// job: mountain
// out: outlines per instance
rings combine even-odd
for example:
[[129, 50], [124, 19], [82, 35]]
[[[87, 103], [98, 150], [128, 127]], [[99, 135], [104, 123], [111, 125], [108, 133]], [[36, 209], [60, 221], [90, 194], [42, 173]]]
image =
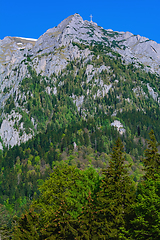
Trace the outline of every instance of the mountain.
[[93, 167], [98, 174], [103, 169], [107, 168], [110, 160], [112, 148], [119, 136], [124, 146], [124, 157], [125, 163], [129, 163], [129, 175], [135, 181], [139, 181], [144, 173], [143, 158], [150, 132], [153, 128], [157, 142], [160, 142], [160, 78], [159, 67], [160, 45], [149, 39], [131, 34], [104, 29], [93, 22], [84, 21], [79, 14], [74, 14], [63, 21], [56, 27], [48, 30], [38, 39], [14, 37], [5, 37], [0, 43], [1, 76], [0, 81], [0, 204], [4, 204], [9, 211], [21, 215], [24, 206], [39, 195], [38, 187], [47, 179], [57, 166], [61, 167], [63, 163], [74, 166], [82, 170]]
[[[159, 110], [160, 94], [159, 90], [160, 58], [160, 44], [141, 36], [137, 35], [136, 36], [129, 32], [121, 32], [104, 29], [93, 22], [84, 21], [79, 14], [75, 14], [65, 19], [57, 26], [46, 31], [39, 39], [35, 39], [16, 37], [6, 37], [0, 41], [0, 59], [1, 65], [0, 72], [1, 76], [0, 81], [0, 109], [1, 113], [0, 124], [0, 134], [1, 138], [0, 148], [18, 145], [29, 140], [38, 133], [45, 131], [49, 122], [54, 118], [60, 128], [63, 124], [68, 124], [70, 116], [78, 114], [85, 120], [89, 116], [96, 116], [99, 110], [110, 118], [110, 125], [115, 126], [120, 133], [125, 134], [127, 127], [131, 129], [131, 125], [125, 126], [124, 117], [127, 110], [135, 110], [143, 114], [154, 109], [156, 115]], [[60, 107], [63, 96], [72, 109], [67, 119], [67, 111], [61, 119], [60, 114], [64, 105]]]

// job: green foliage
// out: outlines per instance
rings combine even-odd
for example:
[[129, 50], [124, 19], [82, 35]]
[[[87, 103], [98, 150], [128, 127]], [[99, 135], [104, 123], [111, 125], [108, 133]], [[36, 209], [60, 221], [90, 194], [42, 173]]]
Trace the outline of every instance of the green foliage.
[[11, 224], [11, 216], [9, 212], [4, 205], [0, 205], [0, 233], [1, 239], [9, 239], [9, 238], [12, 234], [10, 226]]
[[154, 132], [152, 129], [150, 133], [149, 132], [150, 140], [147, 140], [148, 145], [148, 149], [145, 150], [145, 158], [143, 160], [145, 168], [145, 174], [144, 178], [147, 179], [149, 178], [154, 179], [155, 176], [154, 175], [158, 173], [159, 175], [160, 171], [160, 156], [157, 149], [158, 145], [155, 137]]
[[133, 211], [135, 215], [133, 220], [131, 222], [132, 224], [133, 238], [138, 240], [139, 239], [147, 239], [158, 240], [160, 237], [160, 179], [159, 175], [157, 175], [155, 180], [154, 180], [150, 178], [146, 180], [138, 185], [136, 202], [133, 206]]
[[[99, 231], [98, 233], [97, 230], [98, 226], [97, 221], [97, 216], [94, 201], [91, 196], [91, 195], [90, 191], [89, 193], [86, 204], [83, 208], [82, 206], [82, 211], [80, 215], [77, 220], [76, 224], [76, 228], [78, 236], [80, 239], [93, 240], [100, 239]], [[78, 239], [77, 237], [76, 239]]]
[[9, 87], [5, 87], [3, 91], [3, 93], [9, 93], [10, 88]]
[[134, 198], [135, 194], [134, 185], [128, 175], [127, 166], [124, 165], [123, 148], [122, 141], [118, 139], [111, 155], [111, 159], [109, 163], [109, 167], [105, 170], [102, 171], [104, 177], [100, 186], [101, 190], [98, 194], [98, 219], [100, 228], [100, 232], [101, 236], [105, 236], [111, 239], [127, 239], [127, 228], [127, 220], [130, 213], [130, 205], [134, 202]]
[[[15, 125], [17, 129], [23, 121], [26, 134], [31, 132], [36, 135], [27, 142], [9, 149], [4, 149], [0, 154], [0, 202], [13, 212], [20, 216], [26, 205], [34, 198], [37, 220], [31, 215], [27, 212], [23, 223], [31, 233], [30, 238], [34, 237], [33, 223], [37, 222], [38, 236], [42, 236], [42, 229], [44, 238], [58, 238], [60, 230], [61, 238], [94, 239], [98, 238], [127, 239], [132, 238], [131, 227], [135, 226], [134, 235], [139, 233], [138, 222], [133, 213], [134, 205], [131, 207], [134, 197], [134, 189], [130, 177], [136, 181], [140, 181], [144, 173], [143, 169], [145, 166], [145, 180], [149, 181], [158, 179], [155, 174], [159, 173], [159, 155], [157, 151], [157, 144], [153, 132], [148, 143], [149, 148], [144, 152], [146, 145], [145, 138], [148, 138], [148, 132], [152, 127], [158, 142], [160, 138], [160, 131], [159, 120], [160, 112], [158, 104], [149, 93], [147, 83], [160, 95], [160, 76], [143, 71], [143, 64], [136, 68], [134, 64], [125, 65], [119, 54], [114, 52], [110, 47], [119, 47], [119, 41], [113, 41], [111, 46], [108, 40], [109, 35], [113, 37], [119, 33], [110, 33], [104, 30], [104, 41], [108, 43], [107, 46], [102, 42], [87, 44], [71, 42], [81, 50], [88, 48], [91, 52], [92, 57], [87, 63], [85, 59], [77, 59], [68, 63], [65, 69], [57, 75], [53, 73], [50, 77], [39, 76], [33, 68], [29, 65], [32, 60], [32, 56], [27, 54], [25, 61], [30, 76], [22, 80], [19, 93], [9, 97], [2, 112], [11, 114], [12, 108], [23, 116]], [[126, 132], [123, 136], [110, 125], [116, 118], [125, 126]], [[151, 193], [147, 193], [145, 187], [141, 194], [146, 201], [145, 205], [147, 209], [147, 196], [153, 192], [156, 208], [154, 212], [159, 218], [157, 198], [154, 193], [159, 190], [151, 189]], [[115, 141], [120, 136], [127, 154], [123, 153], [121, 141], [118, 142], [111, 155], [109, 155]], [[103, 181], [101, 181], [101, 190], [98, 194], [98, 201], [95, 194], [99, 191], [99, 169], [103, 169]], [[86, 69], [89, 64], [93, 66], [92, 76], [88, 78]], [[103, 92], [104, 88], [103, 84], [112, 86], [107, 93]], [[142, 208], [140, 196], [135, 209]], [[23, 239], [22, 229], [18, 226], [17, 234], [22, 234], [20, 239]], [[126, 162], [133, 163], [128, 168], [124, 163], [124, 157]], [[106, 66], [107, 68], [99, 73], [99, 67]], [[89, 28], [89, 35], [94, 34], [94, 29]], [[15, 98], [18, 102], [19, 108], [15, 108]], [[61, 210], [61, 204], [64, 200], [64, 208]], [[94, 216], [97, 221], [90, 221]], [[6, 88], [4, 94], [10, 90]], [[63, 45], [58, 51], [63, 50]], [[55, 219], [55, 213], [59, 217]], [[50, 178], [46, 180], [51, 172]], [[143, 154], [145, 157], [142, 163]], [[131, 223], [134, 217], [135, 222]], [[84, 211], [81, 213], [82, 206]], [[157, 225], [154, 222], [153, 227]], [[66, 165], [62, 166], [65, 161]], [[57, 224], [57, 228], [53, 223]], [[77, 222], [78, 217], [80, 222]], [[67, 225], [65, 220], [67, 218]]]
[[67, 212], [67, 206], [63, 200], [60, 203], [60, 207], [58, 208], [56, 212], [52, 213], [52, 218], [50, 222], [43, 226], [42, 231], [41, 229], [42, 239], [67, 239], [65, 240], [73, 239], [77, 234], [77, 230], [72, 227], [75, 226], [75, 222]]
[[[117, 240], [122, 239], [159, 239], [160, 233], [160, 218], [159, 214], [160, 202], [160, 178], [158, 174], [154, 179], [149, 178], [138, 184], [137, 191], [135, 195], [135, 185], [129, 176], [128, 167], [125, 163], [122, 141], [118, 139], [113, 149], [107, 169], [102, 171], [103, 174], [100, 181], [95, 169], [91, 168], [84, 171], [78, 169], [72, 166], [60, 163], [54, 168], [50, 178], [43, 183], [40, 187], [41, 194], [37, 200], [32, 203], [32, 211], [28, 211], [21, 216], [14, 230], [14, 239], [82, 239], [86, 240], [107, 239], [113, 239]], [[81, 206], [78, 205], [81, 200]]]
[[41, 214], [45, 220], [45, 221], [49, 222], [52, 217], [52, 212], [57, 210], [61, 201], [64, 200], [68, 208], [68, 212], [72, 217], [76, 218], [81, 211], [81, 207], [85, 204], [89, 191], [96, 192], [96, 186], [98, 179], [98, 175], [92, 168], [82, 172], [74, 167], [60, 164], [59, 166], [55, 168], [49, 179], [45, 181], [45, 182], [39, 189], [41, 193], [41, 197], [33, 204], [38, 209], [43, 209]]
[[13, 237], [13, 239], [18, 240], [22, 240], [26, 239], [37, 240], [41, 238], [39, 238], [38, 229], [39, 218], [38, 216], [31, 208], [29, 211], [23, 214], [21, 218], [20, 218], [17, 226], [15, 226]]

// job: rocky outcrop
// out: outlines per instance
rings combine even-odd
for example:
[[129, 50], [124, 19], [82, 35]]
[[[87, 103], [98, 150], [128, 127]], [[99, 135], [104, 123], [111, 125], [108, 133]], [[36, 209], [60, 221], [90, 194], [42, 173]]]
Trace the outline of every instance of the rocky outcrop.
[[[10, 95], [15, 95], [15, 104], [17, 108], [18, 105], [19, 83], [26, 77], [30, 76], [27, 66], [30, 66], [39, 74], [50, 77], [54, 74], [58, 75], [67, 65], [71, 61], [77, 59], [83, 59], [83, 62], [86, 66], [87, 84], [92, 82], [93, 77], [95, 77], [93, 87], [98, 85], [98, 89], [93, 97], [103, 96], [108, 93], [111, 88], [115, 88], [113, 83], [105, 84], [100, 78], [96, 78], [95, 75], [99, 75], [103, 70], [112, 73], [108, 66], [101, 65], [98, 69], [88, 62], [92, 60], [93, 55], [89, 48], [81, 48], [80, 44], [91, 44], [99, 43], [110, 48], [111, 52], [105, 54], [112, 55], [112, 50], [121, 54], [123, 60], [127, 63], [133, 63], [138, 67], [143, 64], [145, 70], [155, 73], [160, 74], [160, 44], [139, 35], [136, 36], [129, 32], [115, 32], [110, 29], [106, 30], [96, 24], [96, 23], [83, 20], [79, 14], [75, 14], [65, 19], [56, 27], [47, 30], [39, 39], [35, 39], [16, 37], [6, 37], [2, 40], [0, 40], [0, 62], [1, 66], [0, 71], [0, 108], [3, 108]], [[3, 115], [3, 121], [0, 130], [0, 135], [5, 145], [9, 146], [9, 145], [13, 146], [27, 140], [32, 137], [33, 133], [26, 134], [22, 126], [17, 129], [15, 127], [15, 117], [20, 118], [21, 116], [13, 113], [13, 119], [6, 115]], [[79, 110], [83, 106], [84, 100], [84, 96], [78, 96], [72, 96], [74, 102]], [[153, 99], [159, 102], [158, 93], [149, 86], [151, 85], [147, 85], [148, 90]], [[52, 89], [47, 86], [46, 91], [49, 95], [52, 91], [57, 95], [57, 88]], [[138, 96], [139, 93], [143, 93], [143, 89], [137, 87], [132, 90]], [[87, 89], [87, 95], [91, 92]], [[2, 146], [0, 142], [0, 149]], [[25, 96], [20, 97], [25, 98]]]
[[119, 132], [121, 135], [125, 133], [126, 131], [124, 127], [119, 120], [113, 120], [115, 121], [111, 123], [111, 126], [116, 127]]
[[[12, 113], [12, 114], [7, 116], [6, 119], [4, 119], [1, 125], [0, 131], [0, 135], [2, 139], [4, 144], [9, 147], [9, 146], [13, 147], [15, 145], [20, 145], [21, 142], [25, 142], [29, 140], [33, 136], [33, 132], [32, 130], [32, 134], [26, 134], [25, 130], [23, 127], [23, 121], [17, 129], [17, 127], [18, 123], [22, 117], [20, 114], [13, 112]], [[2, 148], [2, 143], [0, 146], [1, 150]]]

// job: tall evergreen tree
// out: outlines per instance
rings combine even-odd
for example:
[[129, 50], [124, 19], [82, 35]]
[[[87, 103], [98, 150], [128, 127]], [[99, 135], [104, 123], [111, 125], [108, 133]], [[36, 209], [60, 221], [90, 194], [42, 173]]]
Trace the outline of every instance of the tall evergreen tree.
[[[42, 240], [44, 239], [48, 240], [53, 239], [59, 239], [68, 240], [75, 239], [75, 238], [77, 235], [77, 231], [75, 225], [76, 225], [75, 221], [67, 211], [68, 209], [66, 208], [68, 208], [65, 202], [62, 199], [61, 204], [61, 205], [58, 210], [54, 213], [52, 213], [52, 218], [49, 223], [43, 225], [41, 230], [41, 235], [40, 239]], [[43, 224], [43, 222], [41, 223]]]
[[138, 185], [136, 202], [133, 206], [133, 211], [135, 215], [132, 221], [131, 220], [132, 226], [133, 239], [142, 240], [147, 240], [145, 239], [154, 240], [159, 240], [160, 238], [160, 176], [156, 175], [156, 180], [151, 179], [151, 178], [147, 179], [143, 182], [142, 182]]
[[76, 222], [77, 232], [78, 236], [76, 237], [77, 239], [86, 240], [95, 240], [99, 239], [100, 236], [98, 236], [97, 227], [98, 229], [97, 219], [97, 215], [95, 206], [94, 201], [92, 198], [91, 193], [90, 191], [87, 199], [88, 201], [84, 207], [82, 207], [82, 211]]
[[120, 139], [118, 139], [111, 155], [111, 159], [109, 163], [107, 170], [103, 170], [102, 172], [104, 176], [101, 186], [101, 190], [98, 194], [98, 207], [97, 211], [98, 215], [99, 228], [98, 231], [102, 240], [104, 235], [106, 239], [129, 239], [127, 228], [127, 221], [129, 217], [130, 211], [130, 205], [133, 203], [135, 194], [134, 185], [130, 177], [129, 176], [127, 167], [124, 163], [125, 159], [124, 158], [123, 147], [122, 143]]
[[155, 137], [154, 132], [152, 129], [150, 133], [149, 132], [150, 140], [147, 140], [148, 146], [148, 147], [145, 151], [145, 159], [144, 157], [143, 161], [145, 168], [145, 173], [144, 177], [145, 179], [152, 178], [152, 179], [154, 178], [154, 174], [159, 173], [160, 173], [160, 154], [158, 152], [158, 148], [157, 150], [158, 144]]
[[21, 217], [18, 222], [17, 226], [15, 226], [14, 230], [13, 239], [18, 240], [39, 240], [39, 232], [40, 224], [38, 215], [32, 210], [34, 209], [30, 209], [30, 210], [25, 212]]
[[153, 130], [149, 134], [151, 140], [147, 140], [148, 144], [148, 148], [145, 151], [145, 157], [143, 160], [145, 168], [144, 167], [145, 173], [144, 177], [137, 187], [137, 196], [135, 204], [132, 206], [134, 214], [135, 214], [133, 220], [132, 219], [133, 237], [134, 239], [138, 239], [145, 240], [145, 239], [156, 240], [160, 239], [160, 156], [158, 152], [157, 146], [158, 146]]

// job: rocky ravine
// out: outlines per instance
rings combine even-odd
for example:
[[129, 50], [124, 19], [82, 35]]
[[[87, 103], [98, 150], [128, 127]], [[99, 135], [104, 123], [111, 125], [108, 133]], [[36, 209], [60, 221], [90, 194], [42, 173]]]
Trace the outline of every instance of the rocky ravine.
[[[155, 73], [160, 74], [160, 44], [146, 38], [138, 35], [136, 36], [128, 32], [115, 32], [110, 29], [106, 30], [99, 26], [94, 22], [84, 21], [79, 14], [75, 14], [70, 16], [64, 20], [57, 26], [46, 31], [38, 40], [32, 39], [28, 39], [17, 37], [6, 37], [0, 41], [0, 108], [3, 108], [10, 95], [16, 93], [16, 96], [19, 92], [19, 84], [24, 78], [29, 76], [26, 62], [39, 74], [50, 77], [54, 73], [57, 75], [61, 70], [65, 68], [68, 62], [78, 58], [82, 58], [86, 61], [93, 58], [89, 48], [82, 50], [72, 43], [76, 42], [85, 44], [98, 42], [102, 42], [107, 46], [111, 47], [115, 51], [121, 54], [123, 60], [127, 63], [125, 64], [134, 62], [136, 66], [143, 64], [146, 70]], [[26, 134], [23, 130], [23, 123], [19, 130], [13, 129], [14, 122], [16, 118], [21, 118], [21, 116], [13, 112], [11, 117], [3, 113], [1, 117], [3, 119], [0, 130], [0, 135], [4, 144], [13, 146], [27, 140], [32, 137], [32, 134]], [[89, 70], [93, 66], [88, 66], [88, 71], [94, 72], [94, 69]], [[106, 86], [103, 92], [109, 91], [107, 86]], [[149, 91], [153, 93], [153, 88]], [[2, 148], [2, 144], [0, 142], [0, 148]], [[20, 131], [24, 133], [20, 135]], [[15, 98], [15, 103], [18, 105]], [[79, 107], [78, 102], [76, 107]], [[79, 102], [84, 100], [80, 99]], [[156, 93], [153, 94], [157, 96]]]

